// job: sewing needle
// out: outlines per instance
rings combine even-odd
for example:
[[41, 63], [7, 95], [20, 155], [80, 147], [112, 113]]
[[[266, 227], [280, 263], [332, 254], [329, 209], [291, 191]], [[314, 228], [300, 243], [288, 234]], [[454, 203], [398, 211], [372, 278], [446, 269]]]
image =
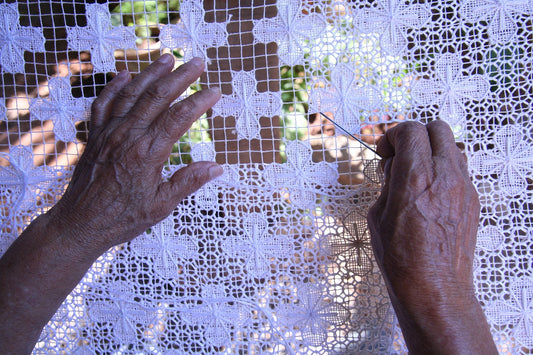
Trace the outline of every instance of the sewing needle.
[[378, 156], [382, 158], [382, 157], [377, 151], [372, 148], [367, 144], [363, 141], [352, 134], [345, 129], [323, 113], [321, 112], [319, 112], [321, 115], [329, 121], [335, 126], [340, 129], [354, 139], [360, 143], [365, 147], [371, 151]]

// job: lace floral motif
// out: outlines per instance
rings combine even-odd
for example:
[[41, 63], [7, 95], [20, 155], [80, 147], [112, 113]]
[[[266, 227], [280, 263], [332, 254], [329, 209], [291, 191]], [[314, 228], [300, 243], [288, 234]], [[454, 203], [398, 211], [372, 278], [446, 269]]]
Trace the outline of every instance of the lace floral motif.
[[264, 177], [273, 187], [287, 189], [292, 203], [301, 208], [313, 208], [316, 202], [317, 193], [322, 193], [321, 188], [327, 189], [327, 187], [334, 185], [338, 177], [338, 173], [332, 164], [323, 162], [315, 163], [312, 160], [312, 151], [310, 146], [306, 143], [299, 141], [289, 141], [286, 145], [287, 164], [281, 164], [274, 163], [265, 167]]
[[236, 127], [239, 138], [244, 139], [249, 139], [260, 138], [260, 132], [261, 126], [259, 121], [260, 117], [272, 117], [281, 114], [281, 98], [279, 93], [275, 92], [257, 92], [257, 82], [254, 76], [255, 72], [250, 72], [240, 71], [233, 74], [232, 87], [233, 85], [233, 95], [224, 95], [213, 108], [215, 113], [223, 117], [234, 116], [237, 121]]
[[380, 103], [380, 93], [374, 88], [370, 86], [362, 86], [358, 81], [358, 77], [348, 64], [342, 63], [334, 67], [331, 72], [331, 83], [325, 88], [315, 88], [311, 90], [310, 97], [310, 112], [331, 112], [336, 122], [351, 133], [358, 133], [360, 130], [360, 121], [370, 115], [372, 110], [376, 109]]
[[527, 138], [521, 129], [513, 126], [506, 126], [496, 133], [492, 142], [495, 148], [484, 151], [476, 152], [471, 161], [471, 166], [475, 171], [484, 176], [495, 174], [498, 176], [498, 182], [500, 187], [504, 193], [510, 196], [516, 195], [524, 192], [528, 185], [527, 179], [533, 178], [533, 148], [531, 140]]
[[481, 100], [489, 93], [489, 83], [483, 76], [479, 75], [466, 76], [462, 74], [462, 62], [460, 57], [454, 54], [445, 54], [436, 61], [434, 71], [435, 79], [421, 79], [413, 84], [412, 91], [413, 100], [419, 104], [424, 105], [438, 105], [440, 109], [439, 114], [439, 118], [449, 123], [452, 127], [458, 125], [463, 126], [466, 113], [466, 101]]
[[[114, 248], [100, 258], [45, 328], [34, 353], [120, 354], [247, 354], [406, 353], [380, 274], [371, 253], [365, 219], [367, 209], [380, 193], [372, 154], [359, 154], [359, 144], [334, 135], [329, 124], [308, 121], [309, 113], [325, 112], [351, 132], [365, 134], [370, 141], [392, 124], [404, 120], [427, 121], [440, 118], [455, 126], [454, 133], [465, 143], [471, 175], [480, 197], [481, 215], [473, 273], [477, 295], [485, 308], [493, 334], [501, 353], [526, 354], [533, 347], [532, 282], [533, 118], [531, 67], [533, 2], [528, 0], [413, 1], [409, 0], [319, 1], [284, 0], [220, 5], [210, 10], [199, 0], [161, 2], [123, 1], [120, 6], [41, 0], [0, 5], [0, 63], [3, 78], [0, 105], [0, 225], [0, 254], [4, 252], [27, 224], [52, 206], [65, 189], [73, 168], [65, 165], [78, 159], [82, 142], [76, 141], [74, 125], [86, 118], [87, 100], [74, 98], [75, 92], [97, 93], [106, 71], [117, 71], [114, 56], [128, 47], [127, 63], [134, 76], [156, 58], [159, 47], [187, 60], [195, 56], [213, 61], [199, 81], [202, 87], [222, 86], [226, 94], [206, 121], [213, 124], [196, 126], [174, 146], [175, 156], [186, 157], [188, 144], [192, 161], [239, 160], [223, 166], [225, 173], [184, 199], [168, 217], [130, 243]], [[161, 171], [163, 182], [184, 165], [171, 158]], [[265, 154], [283, 157], [286, 153], [287, 163], [264, 163]], [[217, 151], [208, 134], [232, 131], [230, 135], [217, 134]], [[261, 91], [265, 88], [280, 88], [277, 92]]]
[[57, 77], [50, 79], [49, 84], [50, 93], [48, 99], [33, 99], [30, 105], [30, 113], [37, 119], [42, 121], [51, 120], [54, 124], [54, 133], [58, 141], [68, 142], [72, 142], [76, 141], [76, 131], [75, 122], [88, 120], [90, 114], [89, 109], [93, 99], [81, 98], [73, 98], [71, 92], [71, 87], [69, 78]]
[[108, 323], [117, 341], [124, 344], [136, 343], [138, 338], [142, 336], [142, 330], [139, 326], [148, 327], [155, 319], [157, 310], [144, 302], [130, 284], [124, 281], [116, 281], [105, 290], [108, 295], [94, 295], [94, 299], [88, 301], [88, 314], [91, 321], [98, 323]]
[[78, 347], [72, 352], [72, 355], [95, 355], [97, 354], [95, 350], [89, 346], [87, 345], [83, 345]]
[[505, 43], [509, 42], [516, 36], [518, 28], [516, 17], [520, 15], [529, 16], [533, 15], [533, 2], [529, 0], [465, 0], [459, 11], [460, 14], [467, 22], [474, 23], [481, 21], [488, 21], [488, 31], [491, 41], [498, 43]]
[[67, 37], [69, 48], [75, 51], [90, 51], [91, 55], [91, 63], [93, 64], [95, 72], [109, 72], [116, 71], [115, 64], [114, 51], [118, 49], [136, 48], [135, 38], [135, 34], [132, 28], [121, 26], [112, 27], [110, 16], [107, 4], [89, 4], [86, 6], [87, 22], [87, 27], [67, 27]]
[[0, 191], [2, 196], [10, 197], [12, 205], [10, 207], [13, 213], [30, 209], [35, 206], [41, 193], [45, 192], [57, 177], [51, 168], [42, 166], [36, 168], [33, 163], [33, 155], [31, 149], [26, 146], [13, 146], [10, 151], [9, 156], [5, 157], [11, 165], [5, 166], [0, 166]]
[[379, 33], [381, 47], [388, 52], [394, 55], [398, 55], [405, 51], [408, 43], [407, 34], [408, 29], [418, 29], [427, 24], [430, 19], [431, 13], [429, 6], [422, 4], [405, 4], [404, 0], [378, 0], [376, 7], [363, 9], [358, 11], [354, 19], [354, 26], [364, 33]]
[[320, 36], [326, 27], [326, 21], [319, 13], [313, 13], [304, 15], [299, 1], [280, 0], [277, 2], [278, 16], [272, 19], [265, 18], [255, 22], [253, 33], [256, 41], [264, 43], [274, 42], [278, 43], [278, 56], [284, 64], [291, 66], [301, 64], [309, 42]]
[[153, 227], [143, 235], [131, 241], [132, 249], [144, 256], [152, 257], [154, 270], [160, 275], [165, 278], [171, 278], [176, 277], [180, 268], [180, 264], [184, 260], [197, 258], [198, 254], [198, 246], [195, 240], [195, 236], [179, 234], [176, 230], [173, 215], [171, 215]]
[[210, 207], [214, 205], [218, 202], [218, 193], [215, 186], [214, 187], [215, 182], [210, 182], [201, 188], [195, 193], [194, 198], [195, 202], [200, 206], [204, 208]]
[[234, 257], [241, 258], [246, 261], [246, 270], [254, 277], [260, 278], [267, 277], [270, 273], [270, 263], [279, 263], [281, 259], [290, 257], [293, 249], [291, 244], [285, 235], [273, 235], [272, 230], [268, 228], [268, 221], [262, 214], [254, 213], [244, 217], [242, 224], [245, 233], [229, 237], [223, 242], [222, 247], [227, 254]]
[[187, 61], [195, 57], [200, 57], [204, 59], [209, 59], [206, 52], [207, 48], [227, 45], [227, 38], [228, 34], [224, 24], [216, 23], [206, 23], [204, 18], [205, 12], [200, 1], [186, 0], [181, 2], [180, 8], [181, 20], [178, 24], [171, 24], [163, 26], [159, 36], [162, 46], [173, 49], [178, 48], [183, 49], [184, 53], [184, 60]]
[[511, 328], [510, 333], [524, 348], [533, 348], [533, 277], [523, 277], [518, 279], [510, 285], [509, 289], [510, 297], [507, 299], [502, 298], [489, 304], [485, 310], [487, 317], [494, 324], [498, 326], [507, 327]]
[[27, 27], [19, 25], [19, 14], [16, 3], [14, 4], [0, 4], [0, 63], [2, 71], [13, 73], [23, 73], [25, 64], [24, 55], [24, 51], [37, 52], [45, 52], [44, 44], [45, 40], [41, 28]]
[[213, 142], [200, 142], [202, 143], [193, 144], [191, 148], [191, 157], [193, 161], [215, 161], [216, 153]]
[[205, 327], [205, 331], [204, 335], [209, 343], [216, 347], [227, 346], [232, 337], [233, 327], [241, 328], [250, 316], [251, 310], [246, 306], [239, 304], [235, 304], [235, 299], [226, 295], [222, 285], [207, 284], [202, 290], [202, 304], [197, 306], [191, 307], [189, 310], [181, 312], [182, 318], [188, 323], [195, 326], [201, 326]]
[[352, 211], [342, 219], [343, 233], [334, 233], [329, 235], [322, 242], [328, 255], [337, 259], [337, 262], [347, 271], [355, 273], [356, 275], [363, 276], [372, 270], [372, 259], [373, 257], [370, 240], [368, 233], [366, 221], [366, 209]]
[[339, 326], [346, 322], [348, 317], [349, 312], [342, 305], [326, 300], [323, 291], [320, 286], [307, 283], [299, 286], [297, 291], [298, 301], [292, 304], [281, 304], [277, 310], [278, 319], [282, 325], [293, 327], [299, 331], [305, 342], [313, 346], [317, 346], [322, 345], [326, 341], [328, 330], [335, 326]]
[[494, 226], [486, 226], [481, 228], [478, 234], [477, 239], [477, 247], [481, 249], [485, 252], [495, 252], [501, 249], [504, 244], [505, 237], [499, 228]]

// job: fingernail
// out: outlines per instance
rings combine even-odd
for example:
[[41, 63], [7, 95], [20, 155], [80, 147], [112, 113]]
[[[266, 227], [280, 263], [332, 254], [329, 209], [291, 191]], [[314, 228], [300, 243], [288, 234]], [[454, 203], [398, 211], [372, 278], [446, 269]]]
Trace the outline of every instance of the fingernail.
[[215, 86], [216, 87], [211, 87], [207, 90], [209, 90], [215, 94], [220, 95], [221, 93], [221, 92], [220, 88]]
[[208, 173], [211, 180], [216, 178], [222, 175], [224, 171], [222, 167], [219, 165], [213, 165], [208, 169]]
[[205, 62], [202, 58], [198, 57], [194, 57], [188, 62], [196, 66], [204, 68], [205, 66]]
[[172, 55], [167, 53], [163, 55], [159, 58], [159, 61], [160, 63], [169, 65], [174, 63], [174, 59]]
[[124, 78], [129, 75], [129, 71], [127, 70], [122, 70], [116, 75], [116, 79], [117, 78], [121, 79]]

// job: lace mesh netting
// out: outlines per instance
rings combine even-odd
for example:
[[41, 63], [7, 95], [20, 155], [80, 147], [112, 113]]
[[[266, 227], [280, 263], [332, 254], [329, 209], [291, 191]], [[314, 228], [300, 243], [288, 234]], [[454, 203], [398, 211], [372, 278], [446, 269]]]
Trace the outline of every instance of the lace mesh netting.
[[114, 354], [265, 353], [308, 354], [345, 353], [402, 353], [406, 351], [371, 251], [365, 217], [380, 188], [376, 155], [317, 114], [323, 113], [373, 145], [388, 127], [399, 121], [442, 119], [452, 125], [457, 141], [464, 144], [473, 181], [480, 195], [482, 209], [475, 263], [475, 286], [501, 353], [531, 353], [533, 349], [533, 203], [532, 90], [533, 76], [533, 0], [405, 1], [401, 0], [337, 1], [321, 0], [118, 2], [102, 4], [64, 0], [0, 4], [0, 60], [3, 98], [0, 102], [0, 192], [1, 254], [33, 218], [47, 210], [61, 195], [85, 143], [90, 102], [120, 69], [137, 73], [166, 51], [174, 54], [179, 64], [199, 55], [207, 61], [205, 74], [186, 94], [207, 86], [220, 86], [224, 95], [218, 104], [180, 140], [161, 175], [165, 178], [190, 161], [213, 160], [224, 165], [225, 174], [182, 202], [169, 217], [128, 244], [113, 248], [99, 259], [43, 331], [34, 353]]

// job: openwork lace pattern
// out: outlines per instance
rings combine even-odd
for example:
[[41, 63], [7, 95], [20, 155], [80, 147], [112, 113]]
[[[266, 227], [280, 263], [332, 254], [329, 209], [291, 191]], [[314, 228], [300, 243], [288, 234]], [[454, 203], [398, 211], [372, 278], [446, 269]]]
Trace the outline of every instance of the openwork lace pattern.
[[372, 252], [365, 214], [381, 191], [376, 155], [322, 118], [323, 113], [373, 146], [388, 127], [404, 120], [429, 121], [439, 119], [451, 124], [457, 141], [462, 144], [482, 207], [474, 269], [475, 288], [501, 353], [526, 354], [533, 352], [533, 2], [529, 0], [467, 0], [426, 2], [413, 0], [339, 1], [264, 0], [245, 6], [240, 1], [178, 0], [165, 2], [114, 2], [107, 4], [62, 1], [20, 2], [0, 5], [0, 73], [2, 78], [0, 108], [0, 253], [4, 252], [31, 220], [45, 212], [61, 197], [86, 141], [91, 102], [118, 71], [126, 69], [135, 75], [164, 53], [172, 53], [179, 64], [198, 56], [206, 60], [206, 72], [183, 96], [213, 85], [221, 88], [223, 98], [178, 141], [162, 173], [162, 180], [192, 161], [217, 161], [224, 166], [224, 174], [181, 202], [169, 216], [127, 244], [114, 247], [99, 258], [43, 331], [34, 354], [211, 354], [216, 353], [289, 354], [407, 353]]

